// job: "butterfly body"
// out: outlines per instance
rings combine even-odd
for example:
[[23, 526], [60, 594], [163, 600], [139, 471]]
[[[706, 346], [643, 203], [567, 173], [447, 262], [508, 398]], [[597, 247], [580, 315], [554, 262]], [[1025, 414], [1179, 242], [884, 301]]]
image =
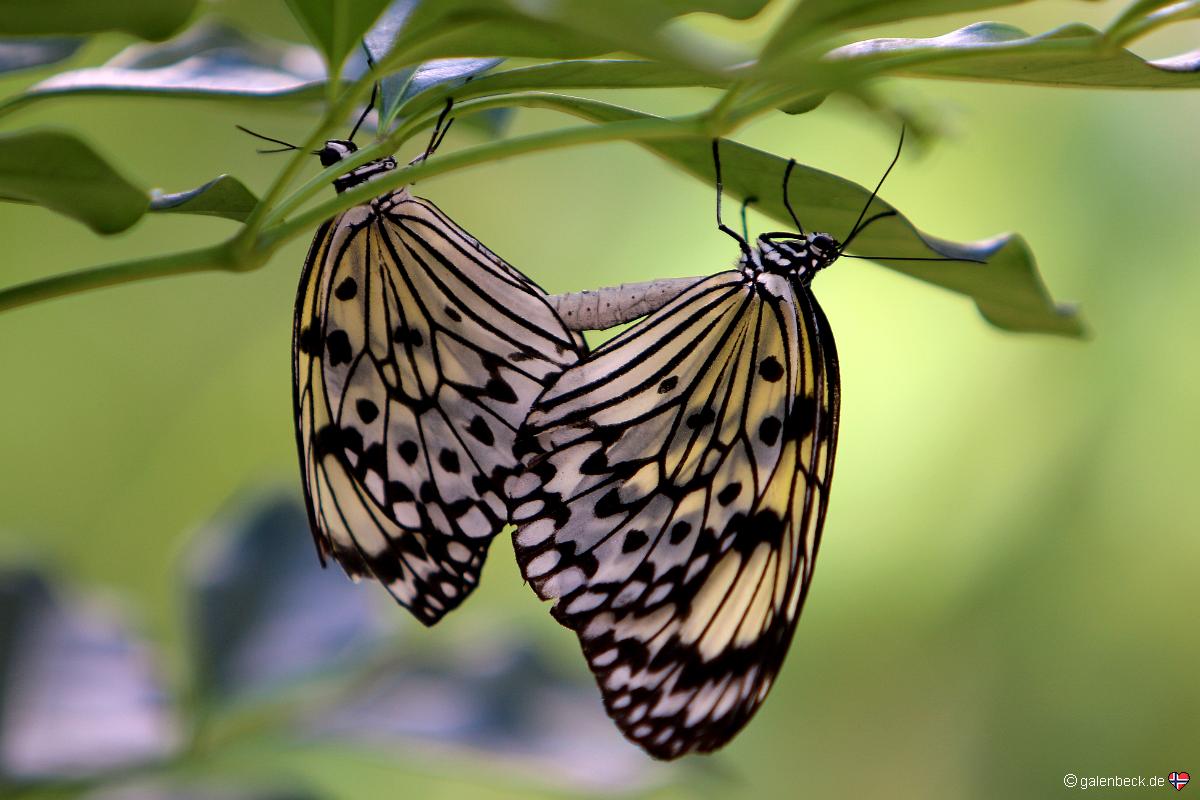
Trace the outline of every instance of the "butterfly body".
[[[562, 324], [537, 286], [456, 224], [432, 203], [401, 187], [341, 213], [317, 232], [301, 277], [295, 313], [293, 358], [296, 435], [310, 520], [320, 553], [334, 557], [350, 575], [376, 578], [423, 623], [432, 624], [457, 606], [477, 584], [488, 544], [509, 518], [503, 482], [518, 467], [512, 444], [530, 406], [548, 377], [578, 360], [582, 345]], [[339, 193], [396, 169], [396, 162], [388, 157], [359, 166], [334, 181]], [[318, 154], [328, 167], [355, 151], [352, 142], [332, 139]]]
[[737, 266], [703, 280], [554, 379], [534, 405], [522, 431], [525, 473], [513, 482], [515, 545], [523, 573], [540, 597], [554, 601], [553, 615], [577, 634], [604, 697], [606, 708], [625, 735], [659, 758], [721, 747], [745, 724], [763, 701], [783, 661], [809, 584], [826, 509], [836, 444], [840, 386], [836, 350], [827, 320], [809, 289], [813, 276], [839, 256], [838, 243], [826, 234], [766, 234], [752, 247], [744, 241]]

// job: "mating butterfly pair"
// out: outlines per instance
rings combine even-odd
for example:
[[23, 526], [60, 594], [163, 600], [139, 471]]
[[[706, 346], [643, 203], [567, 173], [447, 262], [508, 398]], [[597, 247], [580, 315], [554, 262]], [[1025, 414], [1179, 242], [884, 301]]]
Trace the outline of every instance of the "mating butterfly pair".
[[[839, 364], [830, 327], [809, 287], [813, 276], [841, 255], [842, 245], [824, 233], [770, 233], [751, 243], [720, 222], [720, 169], [716, 142], [718, 224], [741, 248], [736, 267], [704, 279], [589, 355], [581, 337], [567, 329], [538, 287], [429, 203], [401, 188], [345, 212], [320, 228], [306, 261], [295, 310], [294, 357], [296, 429], [310, 520], [321, 555], [332, 555], [350, 575], [376, 578], [425, 625], [434, 624], [475, 588], [490, 540], [511, 520], [521, 572], [560, 622], [576, 631], [610, 713], [625, 735], [659, 758], [715, 749], [728, 741], [761, 705], [782, 663], [810, 582], [828, 498], [838, 434]], [[396, 168], [391, 158], [360, 166], [335, 181], [339, 192]], [[319, 154], [328, 167], [356, 150], [351, 141], [333, 140]]]

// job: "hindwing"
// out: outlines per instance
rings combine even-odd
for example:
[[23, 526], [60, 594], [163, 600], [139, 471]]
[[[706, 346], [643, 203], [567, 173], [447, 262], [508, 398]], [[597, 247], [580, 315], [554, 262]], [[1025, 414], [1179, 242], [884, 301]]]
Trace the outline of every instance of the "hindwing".
[[765, 697], [781, 665], [809, 585], [827, 503], [837, 435], [839, 379], [835, 346], [825, 317], [806, 285], [798, 277], [733, 270], [701, 280], [670, 303], [554, 379], [536, 402], [521, 434], [526, 472], [511, 484], [517, 557], [524, 575], [541, 598], [554, 601], [554, 617], [577, 633], [610, 714], [627, 737], [662, 759], [721, 747], [748, 721]]
[[488, 544], [509, 518], [504, 483], [518, 465], [513, 449], [516, 433], [548, 378], [578, 360], [583, 340], [567, 331], [536, 285], [477, 241], [429, 202], [401, 190], [345, 212], [320, 230], [311, 249], [300, 284], [294, 326], [294, 378], [297, 439], [311, 524], [322, 556], [332, 555], [350, 575], [375, 577], [423, 623], [431, 624], [459, 604], [477, 583]]

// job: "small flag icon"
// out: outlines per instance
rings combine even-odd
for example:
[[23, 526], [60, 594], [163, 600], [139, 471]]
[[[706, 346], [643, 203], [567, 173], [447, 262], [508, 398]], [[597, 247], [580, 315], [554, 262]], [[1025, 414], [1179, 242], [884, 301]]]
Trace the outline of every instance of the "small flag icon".
[[1178, 791], [1182, 790], [1183, 787], [1187, 785], [1190, 780], [1190, 775], [1186, 772], [1171, 772], [1168, 778], [1168, 782]]

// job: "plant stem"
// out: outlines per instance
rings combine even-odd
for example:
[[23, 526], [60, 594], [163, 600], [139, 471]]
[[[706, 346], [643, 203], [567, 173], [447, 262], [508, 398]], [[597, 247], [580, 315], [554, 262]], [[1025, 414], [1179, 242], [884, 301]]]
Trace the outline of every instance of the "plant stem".
[[99, 266], [37, 280], [0, 290], [0, 312], [41, 301], [105, 287], [149, 279], [196, 272], [224, 270], [237, 271], [240, 265], [232, 258], [230, 244], [226, 242], [216, 246], [162, 256], [158, 256]]
[[[671, 119], [652, 118], [608, 123], [563, 129], [497, 142], [463, 150], [393, 172], [347, 191], [263, 232], [258, 247], [270, 250], [354, 205], [365, 203], [387, 191], [446, 172], [521, 154], [609, 141], [683, 137], [704, 134], [704, 125], [699, 118]], [[510, 96], [503, 104], [535, 105], [538, 98], [524, 97], [516, 104]], [[488, 105], [485, 101], [475, 108], [481, 110]], [[559, 106], [547, 101], [546, 106]]]
[[[241, 234], [226, 242], [207, 248], [104, 265], [41, 279], [0, 290], [0, 311], [103, 287], [168, 276], [207, 271], [249, 271], [262, 265], [277, 248], [287, 241], [312, 229], [321, 222], [355, 205], [416, 180], [498, 159], [537, 151], [624, 139], [632, 140], [696, 135], [703, 127], [697, 119], [672, 120], [653, 118], [563, 129], [477, 146], [412, 166], [345, 192], [285, 222], [266, 229], [250, 242]], [[518, 104], [556, 106], [546, 97], [523, 97]], [[476, 110], [506, 103], [499, 98], [491, 102], [481, 101]]]

